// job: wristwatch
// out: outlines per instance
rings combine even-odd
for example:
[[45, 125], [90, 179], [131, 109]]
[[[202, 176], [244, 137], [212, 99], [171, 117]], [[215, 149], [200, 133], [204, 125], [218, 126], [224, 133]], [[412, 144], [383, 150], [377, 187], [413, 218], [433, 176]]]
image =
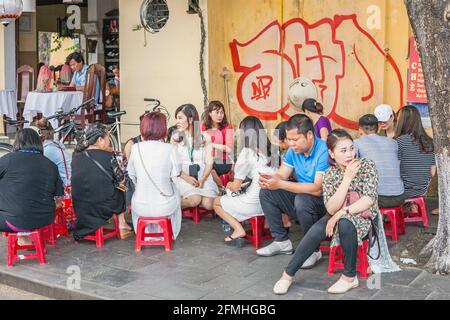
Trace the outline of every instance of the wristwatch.
[[349, 207], [343, 207], [343, 211], [344, 210], [346, 214], [350, 214], [349, 209]]

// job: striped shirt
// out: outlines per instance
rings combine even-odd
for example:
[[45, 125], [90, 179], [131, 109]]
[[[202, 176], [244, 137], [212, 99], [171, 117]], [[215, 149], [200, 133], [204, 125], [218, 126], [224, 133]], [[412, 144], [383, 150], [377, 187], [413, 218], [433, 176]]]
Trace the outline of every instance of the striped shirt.
[[398, 159], [398, 146], [395, 140], [375, 134], [369, 134], [371, 135], [364, 136], [354, 142], [358, 158], [366, 158], [371, 160], [374, 162], [377, 169], [379, 178], [378, 189], [378, 194], [381, 196], [395, 196], [402, 195], [404, 191], [403, 181], [400, 175], [400, 165]]
[[400, 161], [400, 170], [405, 189], [405, 195], [409, 198], [418, 196], [422, 196], [426, 194], [431, 180], [431, 167], [436, 165], [434, 152], [426, 153], [422, 151], [419, 144], [415, 142], [413, 136], [406, 134], [408, 135], [403, 135], [397, 138], [398, 146], [398, 158]]

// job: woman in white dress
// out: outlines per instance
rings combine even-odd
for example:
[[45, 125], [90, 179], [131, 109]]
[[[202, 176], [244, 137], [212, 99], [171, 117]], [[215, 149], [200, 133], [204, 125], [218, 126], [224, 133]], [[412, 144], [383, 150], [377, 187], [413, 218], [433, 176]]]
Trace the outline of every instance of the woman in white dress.
[[[127, 169], [130, 177], [135, 184], [135, 191], [132, 198], [131, 205], [132, 218], [135, 231], [137, 226], [137, 221], [139, 217], [161, 217], [166, 216], [170, 218], [172, 225], [174, 239], [176, 239], [180, 231], [181, 225], [181, 211], [180, 196], [171, 179], [181, 176], [181, 165], [178, 153], [175, 146], [165, 143], [164, 140], [167, 134], [167, 119], [161, 112], [153, 112], [145, 115], [140, 126], [141, 135], [144, 141], [133, 145], [132, 150]], [[159, 232], [161, 228], [155, 225], [148, 225], [146, 232]]]
[[[239, 132], [243, 147], [235, 164], [234, 173], [234, 180], [227, 185], [227, 193], [225, 196], [218, 198], [214, 201], [214, 211], [233, 228], [233, 233], [225, 238], [226, 244], [234, 244], [241, 248], [246, 232], [240, 223], [244, 221], [256, 216], [263, 215], [259, 197], [260, 187], [258, 181], [260, 174], [273, 175], [276, 171], [276, 160], [278, 156], [277, 152], [272, 153], [272, 146], [268, 138], [265, 130], [260, 120], [252, 116], [248, 116], [240, 124]], [[242, 184], [246, 178], [251, 181], [249, 186], [245, 191], [241, 190]]]
[[182, 165], [182, 174], [179, 178], [175, 179], [175, 183], [182, 198], [181, 203], [182, 208], [188, 208], [200, 206], [208, 210], [213, 210], [213, 202], [218, 193], [218, 188], [210, 174], [213, 168], [213, 150], [211, 146], [211, 142], [201, 133], [198, 113], [195, 107], [191, 104], [181, 105], [176, 111], [175, 115], [178, 132], [183, 138], [181, 142], [178, 143], [177, 148]]

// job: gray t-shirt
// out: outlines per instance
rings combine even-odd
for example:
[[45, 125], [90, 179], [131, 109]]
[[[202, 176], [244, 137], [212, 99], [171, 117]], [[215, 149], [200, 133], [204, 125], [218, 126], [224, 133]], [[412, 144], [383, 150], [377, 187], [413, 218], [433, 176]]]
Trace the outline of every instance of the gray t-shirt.
[[357, 157], [370, 159], [375, 162], [379, 177], [378, 194], [381, 196], [397, 196], [404, 193], [404, 187], [402, 179], [400, 175], [400, 165], [398, 159], [398, 145], [396, 141], [392, 139], [374, 134], [371, 134], [358, 139], [354, 141]]

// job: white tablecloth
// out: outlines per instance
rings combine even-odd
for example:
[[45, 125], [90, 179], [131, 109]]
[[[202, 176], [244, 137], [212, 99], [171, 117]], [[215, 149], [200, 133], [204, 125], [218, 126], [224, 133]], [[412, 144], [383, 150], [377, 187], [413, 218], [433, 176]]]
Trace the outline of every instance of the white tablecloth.
[[[31, 122], [34, 116], [36, 116], [38, 112], [42, 113], [44, 118], [55, 114], [58, 109], [62, 108], [64, 112], [66, 112], [82, 104], [83, 97], [83, 93], [78, 91], [76, 92], [72, 92], [52, 92], [48, 93], [34, 92], [29, 92], [26, 101], [23, 115], [25, 119]], [[52, 120], [51, 122], [54, 128], [56, 128], [57, 120]]]
[[14, 90], [0, 90], [0, 114], [6, 115], [14, 120], [16, 120], [16, 116], [18, 111], [17, 106], [17, 101], [16, 94]]

